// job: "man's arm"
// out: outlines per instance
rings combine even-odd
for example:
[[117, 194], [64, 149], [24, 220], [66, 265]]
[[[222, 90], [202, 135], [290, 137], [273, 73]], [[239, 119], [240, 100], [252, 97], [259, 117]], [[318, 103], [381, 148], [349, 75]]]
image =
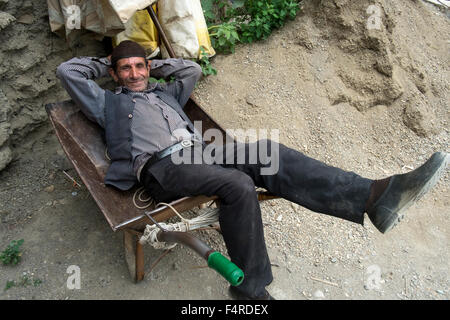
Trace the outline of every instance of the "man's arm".
[[186, 103], [194, 88], [196, 83], [200, 78], [202, 73], [201, 68], [197, 63], [189, 60], [171, 58], [163, 60], [152, 60], [151, 64], [150, 77], [161, 78], [169, 81], [171, 77], [175, 78], [175, 81], [169, 82], [162, 86], [168, 94], [173, 95], [178, 101], [183, 108]]
[[94, 80], [108, 75], [108, 70], [110, 63], [108, 58], [80, 57], [82, 58], [74, 58], [61, 64], [57, 69], [57, 77], [60, 79], [63, 86], [85, 115], [92, 121], [96, 122], [104, 128], [105, 120], [105, 90], [100, 87]]

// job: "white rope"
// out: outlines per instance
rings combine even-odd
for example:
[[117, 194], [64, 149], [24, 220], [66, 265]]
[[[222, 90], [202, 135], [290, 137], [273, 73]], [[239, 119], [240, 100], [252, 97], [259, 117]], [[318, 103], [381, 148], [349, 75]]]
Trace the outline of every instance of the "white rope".
[[105, 158], [109, 161], [111, 161], [111, 157], [110, 159], [108, 152], [107, 147], [105, 147], [105, 153], [104, 151]]
[[[158, 223], [162, 228], [168, 231], [176, 231], [185, 232], [190, 230], [194, 230], [199, 228], [208, 226], [215, 223], [219, 221], [219, 212], [218, 208], [207, 208], [200, 210], [198, 216], [191, 219], [187, 219], [181, 216], [175, 208], [169, 204], [165, 203], [160, 203], [156, 206], [165, 205], [172, 209], [175, 213], [182, 221], [175, 223]], [[156, 249], [170, 249], [176, 246], [176, 244], [167, 244], [163, 242], [158, 241], [157, 235], [160, 230], [155, 224], [151, 225], [146, 225], [146, 227], [143, 235], [140, 239], [140, 243], [143, 244], [147, 243], [151, 245]]]
[[[155, 208], [164, 205], [170, 208], [182, 221], [175, 223], [158, 223], [162, 228], [168, 231], [174, 231], [185, 232], [205, 227], [218, 222], [219, 216], [218, 208], [212, 208], [208, 207], [200, 210], [198, 216], [191, 219], [186, 219], [171, 205], [167, 203], [161, 202], [156, 205]], [[143, 244], [147, 243], [151, 245], [156, 249], [171, 249], [177, 245], [175, 244], [168, 244], [158, 241], [157, 235], [160, 230], [160, 228], [154, 224], [152, 225], [146, 225], [146, 227], [143, 235], [140, 239], [140, 243]], [[152, 205], [155, 201], [150, 197], [144, 198], [142, 197], [145, 192], [145, 188], [141, 187], [134, 192], [133, 199], [134, 205], [139, 209], [145, 209]], [[146, 204], [142, 206], [138, 205], [136, 199], [137, 199], [141, 202]]]
[[[142, 196], [145, 192], [146, 191], [144, 187], [140, 187], [142, 188], [138, 188], [133, 195], [133, 203], [137, 209], [145, 209], [152, 205], [154, 202], [154, 201], [149, 195], [146, 199], [142, 198]], [[140, 206], [138, 205], [136, 201], [136, 197], [140, 202], [147, 203], [146, 205]]]

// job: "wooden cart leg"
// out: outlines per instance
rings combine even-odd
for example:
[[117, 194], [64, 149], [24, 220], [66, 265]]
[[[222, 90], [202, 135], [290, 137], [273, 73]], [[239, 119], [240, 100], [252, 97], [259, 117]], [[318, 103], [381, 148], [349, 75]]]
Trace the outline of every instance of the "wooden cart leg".
[[144, 267], [144, 262], [143, 245], [139, 243], [139, 238], [138, 234], [134, 231], [130, 230], [124, 230], [123, 233], [124, 245], [125, 253], [125, 257], [132, 280], [137, 283], [143, 279], [145, 274]]
[[144, 278], [145, 273], [144, 268], [144, 260], [143, 245], [137, 239], [136, 246], [136, 282], [142, 281]]

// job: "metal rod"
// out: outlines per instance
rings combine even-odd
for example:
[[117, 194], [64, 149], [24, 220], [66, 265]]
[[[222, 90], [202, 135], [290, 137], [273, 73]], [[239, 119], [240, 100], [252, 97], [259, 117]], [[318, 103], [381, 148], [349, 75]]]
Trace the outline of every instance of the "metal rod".
[[160, 225], [158, 223], [151, 215], [146, 212], [143, 213], [162, 231], [165, 232], [166, 230]]
[[170, 57], [172, 58], [176, 58], [175, 52], [170, 44], [166, 35], [162, 28], [162, 27], [152, 6], [148, 6], [146, 9], [148, 12], [159, 34], [160, 35], [164, 45], [167, 50]]
[[186, 232], [168, 231], [160, 231], [157, 235], [158, 241], [165, 242], [180, 243], [187, 246], [192, 249], [196, 252], [207, 261], [209, 256], [214, 250], [212, 249], [202, 241], [190, 234]]
[[[124, 228], [132, 228], [132, 226], [144, 221], [147, 216], [148, 219], [148, 215], [156, 215], [160, 214], [169, 207], [165, 206], [161, 206], [151, 211], [127, 220], [116, 225], [113, 228], [114, 231], [120, 230]], [[261, 201], [280, 198], [277, 196], [271, 196], [268, 192], [264, 192], [258, 191], [258, 200]], [[170, 203], [173, 206], [175, 206], [185, 202], [190, 198], [188, 197], [184, 197], [180, 199]], [[205, 202], [218, 199], [217, 196], [212, 196], [214, 197], [205, 198]], [[198, 205], [200, 203], [196, 203], [192, 206]], [[181, 209], [184, 210], [186, 209]]]

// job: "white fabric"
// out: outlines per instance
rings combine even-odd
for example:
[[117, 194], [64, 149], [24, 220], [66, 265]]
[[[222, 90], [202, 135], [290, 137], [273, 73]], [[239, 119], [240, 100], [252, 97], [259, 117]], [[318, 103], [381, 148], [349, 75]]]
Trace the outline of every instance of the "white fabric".
[[155, 0], [135, 0], [131, 1], [111, 0], [47, 0], [50, 25], [52, 32], [67, 36], [77, 30], [84, 29], [106, 36], [113, 36], [125, 29], [125, 24], [134, 14], [138, 10], [143, 9], [157, 1]]
[[[159, 20], [166, 35], [173, 48], [176, 56], [183, 58], [195, 58], [198, 56], [199, 48], [199, 42], [197, 36], [192, 2], [198, 0], [160, 0], [158, 3], [158, 14]], [[169, 56], [165, 48], [162, 51], [163, 58], [168, 58]]]
[[112, 8], [116, 13], [121, 21], [125, 23], [133, 16], [136, 11], [144, 9], [156, 2], [158, 0], [135, 0], [131, 1], [115, 0], [108, 0], [108, 1]]

